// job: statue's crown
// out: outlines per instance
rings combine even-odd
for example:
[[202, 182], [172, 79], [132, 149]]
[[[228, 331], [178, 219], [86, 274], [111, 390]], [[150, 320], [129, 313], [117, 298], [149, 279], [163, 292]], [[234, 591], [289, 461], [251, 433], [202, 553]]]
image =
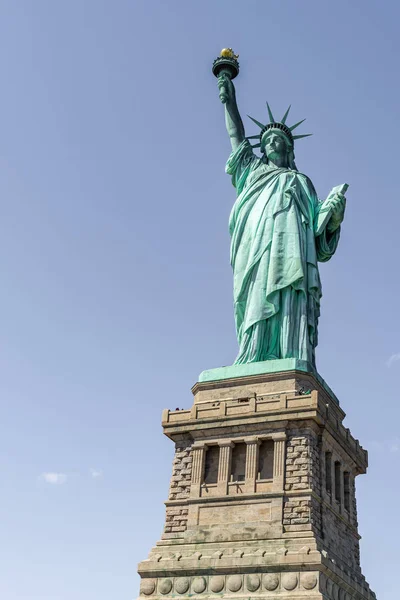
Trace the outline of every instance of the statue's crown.
[[306, 120], [304, 119], [290, 127], [286, 124], [286, 120], [290, 110], [291, 105], [287, 110], [281, 120], [282, 121], [275, 121], [272, 112], [267, 101], [267, 106], [270, 122], [265, 125], [252, 117], [248, 115], [253, 122], [260, 127], [261, 131], [258, 135], [246, 137], [247, 140], [258, 139], [260, 142], [252, 146], [253, 148], [257, 148], [261, 146], [262, 136], [268, 131], [272, 129], [276, 129], [282, 131], [286, 135], [290, 142], [293, 147], [294, 143], [294, 140], [310, 136], [313, 134], [293, 135], [291, 132]]

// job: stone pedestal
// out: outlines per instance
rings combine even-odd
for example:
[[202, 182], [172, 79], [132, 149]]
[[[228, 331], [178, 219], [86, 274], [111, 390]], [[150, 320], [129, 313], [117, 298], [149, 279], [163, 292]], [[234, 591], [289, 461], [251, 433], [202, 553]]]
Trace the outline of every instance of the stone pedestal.
[[235, 367], [205, 372], [193, 388], [194, 404], [190, 410], [164, 411], [162, 417], [164, 432], [175, 444], [176, 449], [169, 495], [166, 505], [166, 522], [162, 538], [151, 551], [148, 559], [140, 563], [141, 596], [157, 600], [164, 598], [181, 597], [265, 598], [287, 600], [311, 598], [325, 600], [376, 599], [361, 572], [354, 482], [357, 475], [367, 471], [367, 454], [342, 423], [345, 415], [333, 393], [311, 368], [295, 363], [281, 365], [295, 368], [280, 371], [277, 364], [271, 374], [263, 362], [249, 374]]

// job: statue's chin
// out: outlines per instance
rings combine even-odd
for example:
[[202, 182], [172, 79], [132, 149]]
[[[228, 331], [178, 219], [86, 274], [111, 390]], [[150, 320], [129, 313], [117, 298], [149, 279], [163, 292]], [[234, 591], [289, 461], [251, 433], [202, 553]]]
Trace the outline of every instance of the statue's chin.
[[277, 153], [272, 153], [267, 155], [268, 160], [272, 160], [275, 161], [283, 158], [282, 155], [281, 155]]

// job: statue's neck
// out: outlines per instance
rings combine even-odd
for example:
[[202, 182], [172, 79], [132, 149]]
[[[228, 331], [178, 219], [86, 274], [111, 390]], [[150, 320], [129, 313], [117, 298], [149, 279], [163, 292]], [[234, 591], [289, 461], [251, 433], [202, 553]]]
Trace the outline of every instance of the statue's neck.
[[273, 160], [271, 159], [268, 160], [268, 165], [273, 168], [288, 168], [287, 160], [286, 157], [281, 157], [283, 158], [278, 158]]

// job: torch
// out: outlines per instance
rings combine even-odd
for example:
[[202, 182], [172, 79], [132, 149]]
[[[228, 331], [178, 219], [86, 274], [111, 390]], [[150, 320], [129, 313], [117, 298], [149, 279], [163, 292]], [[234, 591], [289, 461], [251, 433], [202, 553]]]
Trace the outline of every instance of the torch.
[[[217, 78], [222, 74], [226, 75], [230, 79], [234, 79], [238, 75], [239, 71], [239, 64], [238, 60], [239, 55], [235, 55], [231, 48], [224, 48], [221, 52], [219, 57], [213, 61], [212, 72]], [[227, 95], [226, 91], [222, 85], [219, 96], [222, 103], [226, 103], [227, 99]]]

